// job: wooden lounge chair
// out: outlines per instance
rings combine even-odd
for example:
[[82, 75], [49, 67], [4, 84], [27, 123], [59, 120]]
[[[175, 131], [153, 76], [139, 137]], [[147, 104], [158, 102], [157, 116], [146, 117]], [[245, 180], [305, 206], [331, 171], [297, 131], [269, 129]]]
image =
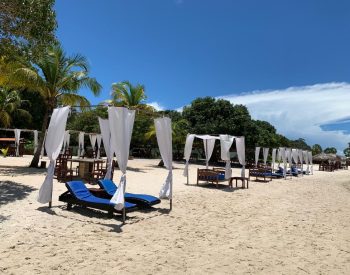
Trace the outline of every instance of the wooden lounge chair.
[[197, 186], [199, 183], [199, 181], [203, 181], [210, 182], [217, 185], [215, 186], [218, 187], [218, 183], [226, 181], [225, 176], [225, 172], [223, 169], [219, 168], [213, 168], [212, 170], [210, 169], [197, 169]]

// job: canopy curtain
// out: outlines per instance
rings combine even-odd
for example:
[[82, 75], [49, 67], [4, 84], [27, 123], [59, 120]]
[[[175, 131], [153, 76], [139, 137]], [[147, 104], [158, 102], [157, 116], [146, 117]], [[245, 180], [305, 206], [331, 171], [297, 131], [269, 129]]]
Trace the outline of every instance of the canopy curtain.
[[47, 131], [46, 129], [45, 133], [42, 145], [41, 150], [40, 156], [43, 157], [45, 152], [45, 144], [47, 135]]
[[79, 132], [78, 141], [78, 157], [79, 157], [83, 156], [85, 152], [84, 147], [84, 134], [86, 133], [82, 132]]
[[54, 176], [55, 162], [61, 150], [64, 138], [66, 124], [70, 108], [69, 106], [65, 107], [59, 108], [54, 109], [50, 122], [48, 130], [45, 143], [45, 147], [50, 163], [48, 168], [46, 177], [39, 191], [39, 195], [37, 199], [39, 203], [47, 203], [52, 201], [53, 178]]
[[241, 175], [241, 177], [245, 177], [245, 164], [246, 166], [245, 157], [245, 138], [243, 137], [235, 137], [236, 143], [237, 154], [238, 156], [239, 162], [242, 166]]
[[303, 151], [303, 156], [305, 160], [306, 166], [307, 164], [306, 170], [307, 175], [309, 172], [309, 164], [308, 155], [308, 151]]
[[281, 150], [281, 148], [278, 148], [277, 153], [277, 155], [276, 160], [280, 163], [282, 159]]
[[260, 151], [260, 147], [256, 147], [255, 152], [255, 165], [257, 168], [259, 157]]
[[97, 144], [97, 156], [96, 156], [98, 160], [100, 157], [100, 150], [102, 138], [101, 134], [97, 134], [96, 138]]
[[209, 161], [212, 155], [215, 143], [215, 139], [203, 139], [205, 155], [206, 159], [206, 169], [210, 168], [209, 167]]
[[292, 149], [292, 159], [294, 160], [295, 164], [298, 164], [298, 149]]
[[19, 129], [15, 129], [14, 132], [15, 136], [16, 150], [16, 157], [20, 156], [19, 155], [19, 151], [20, 139], [21, 130]]
[[233, 143], [234, 139], [234, 137], [227, 135], [221, 135], [219, 136], [220, 140], [221, 154], [221, 159], [225, 161], [226, 165], [225, 166], [225, 179], [227, 179], [231, 178], [232, 173], [230, 159], [230, 153], [229, 151]]
[[266, 165], [269, 151], [269, 148], [263, 148], [263, 157], [264, 165]]
[[34, 153], [35, 153], [38, 147], [38, 131], [36, 130], [34, 130]]
[[298, 153], [299, 159], [301, 166], [301, 172], [303, 175], [303, 164], [304, 160], [302, 150], [300, 149], [298, 149]]
[[313, 173], [313, 164], [312, 153], [310, 150], [308, 153], [309, 158], [309, 162], [311, 166], [310, 171], [312, 175]]
[[95, 134], [89, 134], [90, 143], [93, 151], [95, 151], [95, 147], [97, 138], [97, 135]]
[[273, 148], [272, 151], [272, 162], [271, 165], [272, 171], [273, 173], [275, 168], [276, 154], [277, 149], [275, 148]]
[[282, 147], [278, 150], [280, 150], [280, 154], [284, 165], [283, 174], [286, 179], [287, 162], [286, 149], [287, 148]]
[[292, 166], [292, 152], [291, 148], [287, 148], [286, 151], [288, 162], [290, 169]]
[[69, 148], [70, 139], [70, 135], [69, 130], [66, 130], [64, 135], [63, 150], [64, 151], [68, 148]]
[[172, 199], [172, 185], [173, 181], [172, 168], [172, 134], [171, 119], [166, 117], [160, 118], [154, 120], [158, 145], [162, 159], [167, 170], [168, 170], [168, 174], [166, 179], [161, 189], [159, 194], [159, 198], [164, 199]]
[[111, 202], [115, 204], [115, 208], [118, 210], [122, 210], [124, 207], [124, 195], [126, 187], [126, 173], [127, 165], [129, 154], [130, 144], [135, 116], [135, 111], [122, 107], [108, 107], [109, 124], [111, 133], [111, 139], [110, 139], [112, 151], [115, 153], [119, 167], [122, 173], [119, 185], [117, 191], [112, 198]]
[[195, 136], [194, 134], [191, 134], [187, 135], [184, 152], [184, 157], [186, 162], [185, 164], [185, 168], [183, 174], [186, 177], [188, 177], [188, 171], [189, 161], [191, 154], [193, 143]]
[[113, 151], [110, 144], [111, 133], [110, 132], [109, 120], [107, 119], [103, 119], [99, 117], [98, 119], [103, 142], [107, 159], [107, 169], [105, 177], [105, 179], [111, 179], [112, 165], [113, 164], [112, 161], [114, 152]]

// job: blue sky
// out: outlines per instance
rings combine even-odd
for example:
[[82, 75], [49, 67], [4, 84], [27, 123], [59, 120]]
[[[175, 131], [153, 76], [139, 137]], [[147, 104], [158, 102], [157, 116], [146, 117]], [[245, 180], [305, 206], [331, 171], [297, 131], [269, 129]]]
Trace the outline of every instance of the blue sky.
[[[91, 66], [91, 73], [103, 86], [103, 92], [99, 98], [94, 98], [84, 91], [92, 103], [97, 103], [109, 97], [111, 83], [125, 80], [145, 84], [148, 97], [148, 101], [170, 109], [175, 109], [188, 104], [195, 98], [200, 96], [231, 97], [231, 101], [242, 94], [248, 94], [258, 90], [262, 93], [273, 90], [288, 92], [288, 87], [308, 87], [323, 83], [328, 88], [333, 86], [329, 83], [343, 83], [343, 94], [350, 93], [347, 85], [350, 81], [350, 1], [344, 0], [331, 1], [319, 0], [244, 0], [240, 1], [224, 0], [137, 0], [112, 1], [82, 0], [62, 1], [57, 0], [56, 7], [58, 23], [58, 38], [68, 53], [81, 53], [89, 59]], [[350, 131], [349, 124], [337, 124], [338, 120], [344, 120], [350, 113], [346, 116], [342, 113], [339, 117], [317, 122], [322, 131]], [[262, 118], [261, 114], [254, 113], [254, 118]], [[310, 120], [310, 125], [317, 123]]]

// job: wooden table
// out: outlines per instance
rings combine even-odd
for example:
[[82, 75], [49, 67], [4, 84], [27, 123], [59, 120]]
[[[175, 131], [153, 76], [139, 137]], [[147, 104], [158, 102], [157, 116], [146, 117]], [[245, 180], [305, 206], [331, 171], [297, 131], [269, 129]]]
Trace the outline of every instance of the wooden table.
[[232, 189], [232, 181], [235, 180], [236, 182], [236, 188], [237, 186], [237, 181], [240, 180], [241, 180], [242, 184], [242, 189], [245, 189], [245, 182], [247, 182], [247, 188], [249, 188], [249, 178], [243, 177], [231, 177], [230, 182], [229, 180], [229, 185]]
[[96, 163], [104, 163], [104, 160], [100, 159], [83, 158], [79, 158], [73, 159], [67, 159], [67, 161], [71, 162], [70, 168], [72, 168], [72, 164], [73, 162], [77, 162], [79, 163], [78, 170], [78, 176], [82, 178], [85, 178], [90, 175], [93, 169], [93, 164]]

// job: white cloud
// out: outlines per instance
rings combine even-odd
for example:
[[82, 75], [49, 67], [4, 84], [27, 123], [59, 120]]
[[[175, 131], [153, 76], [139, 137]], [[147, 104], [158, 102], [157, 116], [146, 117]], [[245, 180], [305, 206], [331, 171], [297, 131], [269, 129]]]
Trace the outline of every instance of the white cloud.
[[228, 95], [218, 97], [230, 101], [234, 104], [241, 104], [246, 105], [254, 119], [265, 120], [275, 126], [278, 132], [292, 139], [303, 138], [310, 144], [320, 143], [323, 148], [333, 146], [337, 148], [339, 153], [343, 151], [347, 146], [350, 141], [350, 135], [343, 131], [326, 131], [321, 128], [322, 125], [336, 122], [350, 117], [350, 83], [326, 83], [307, 86], [295, 87], [279, 90], [255, 91], [238, 95]]
[[165, 110], [165, 108], [157, 102], [150, 102], [152, 103], [147, 103], [147, 105], [151, 106], [157, 110], [157, 111], [161, 111]]

